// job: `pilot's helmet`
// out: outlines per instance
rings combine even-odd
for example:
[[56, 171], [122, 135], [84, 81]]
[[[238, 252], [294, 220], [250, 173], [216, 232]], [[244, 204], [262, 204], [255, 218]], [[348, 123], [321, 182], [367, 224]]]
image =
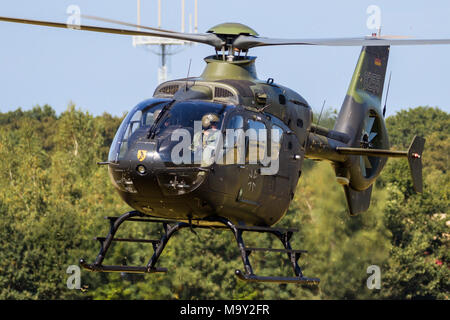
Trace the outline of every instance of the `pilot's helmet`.
[[213, 113], [208, 113], [210, 114], [205, 114], [202, 118], [202, 127], [205, 129], [209, 128], [212, 125], [218, 126], [219, 119], [218, 115]]

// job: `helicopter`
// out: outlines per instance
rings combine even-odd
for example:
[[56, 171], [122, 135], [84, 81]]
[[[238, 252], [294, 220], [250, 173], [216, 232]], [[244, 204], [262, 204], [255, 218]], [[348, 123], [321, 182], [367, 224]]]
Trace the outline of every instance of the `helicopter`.
[[[88, 264], [85, 259], [80, 259], [80, 265], [87, 270], [99, 272], [150, 273], [167, 272], [166, 268], [157, 267], [157, 262], [171, 237], [183, 228], [227, 229], [233, 232], [245, 270], [235, 270], [236, 277], [251, 282], [295, 283], [303, 285], [319, 285], [320, 279], [305, 276], [297, 260], [308, 251], [292, 249], [290, 242], [292, 235], [299, 230], [292, 228], [280, 228], [273, 226], [283, 218], [294, 196], [305, 158], [329, 161], [335, 172], [336, 180], [343, 188], [350, 215], [355, 215], [368, 210], [374, 182], [380, 174], [388, 158], [406, 158], [409, 163], [414, 189], [422, 193], [422, 156], [425, 140], [418, 136], [414, 137], [407, 151], [389, 150], [389, 138], [384, 119], [385, 111], [381, 106], [390, 48], [397, 45], [423, 45], [450, 44], [450, 39], [415, 39], [378, 35], [348, 38], [308, 39], [287, 39], [260, 37], [254, 29], [239, 23], [222, 23], [211, 28], [205, 33], [182, 33], [85, 15], [88, 19], [110, 22], [139, 29], [134, 30], [4, 17], [0, 17], [0, 21], [113, 34], [160, 37], [194, 42], [212, 46], [215, 52], [204, 59], [206, 67], [200, 76], [167, 81], [159, 85], [151, 98], [140, 103], [129, 112], [119, 127], [112, 143], [107, 160], [97, 164], [107, 166], [111, 181], [121, 198], [134, 210], [117, 217], [108, 217], [110, 230], [107, 236], [95, 238], [100, 242], [100, 251], [94, 263]], [[322, 46], [362, 46], [361, 51], [347, 93], [332, 130], [313, 123], [313, 109], [299, 93], [270, 79], [258, 80], [256, 69], [256, 57], [248, 55], [250, 48], [285, 45]], [[146, 266], [104, 265], [103, 262], [111, 245], [114, 241], [151, 243], [153, 248], [153, 253]], [[293, 268], [294, 276], [260, 276], [255, 274], [249, 258], [253, 251], [278, 252], [286, 255]], [[164, 233], [160, 239], [116, 238], [116, 233], [124, 221], [161, 224]], [[275, 235], [282, 243], [284, 249], [247, 247], [243, 239], [243, 232], [255, 232]]]

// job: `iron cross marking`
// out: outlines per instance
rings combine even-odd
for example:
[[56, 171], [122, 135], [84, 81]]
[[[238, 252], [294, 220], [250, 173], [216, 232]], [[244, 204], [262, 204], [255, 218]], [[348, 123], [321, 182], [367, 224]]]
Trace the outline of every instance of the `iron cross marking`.
[[258, 176], [258, 173], [256, 169], [255, 170], [251, 170], [249, 174], [249, 179], [248, 186], [250, 191], [253, 192], [255, 190], [256, 186], [256, 180]]

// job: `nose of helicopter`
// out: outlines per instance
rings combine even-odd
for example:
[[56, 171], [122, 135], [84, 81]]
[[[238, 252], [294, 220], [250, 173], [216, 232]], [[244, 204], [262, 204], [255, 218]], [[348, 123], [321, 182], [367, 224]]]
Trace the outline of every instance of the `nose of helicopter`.
[[202, 184], [206, 177], [208, 170], [197, 165], [191, 164], [175, 165], [170, 158], [171, 148], [158, 148], [156, 142], [137, 143], [128, 153], [124, 159], [120, 160], [117, 165], [110, 165], [110, 174], [114, 185], [120, 190], [129, 194], [134, 194], [140, 197], [144, 197], [153, 198], [154, 197], [183, 195], [192, 192]]

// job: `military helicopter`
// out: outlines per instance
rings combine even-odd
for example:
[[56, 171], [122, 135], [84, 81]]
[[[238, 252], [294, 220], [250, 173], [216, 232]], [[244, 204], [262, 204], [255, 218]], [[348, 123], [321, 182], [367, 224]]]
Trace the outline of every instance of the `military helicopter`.
[[[0, 21], [116, 34], [161, 37], [184, 40], [209, 45], [215, 50], [214, 54], [205, 58], [206, 67], [200, 76], [167, 81], [156, 88], [153, 97], [140, 103], [129, 112], [118, 129], [111, 147], [107, 161], [97, 163], [108, 167], [111, 181], [122, 199], [135, 210], [125, 213], [119, 217], [109, 217], [110, 231], [106, 237], [98, 237], [101, 249], [94, 263], [89, 264], [82, 258], [80, 265], [89, 271], [108, 272], [145, 273], [167, 272], [165, 268], [157, 267], [158, 260], [169, 240], [179, 229], [190, 228], [230, 229], [234, 234], [244, 266], [244, 271], [236, 270], [238, 278], [245, 281], [306, 284], [317, 285], [321, 280], [304, 276], [298, 262], [305, 250], [292, 249], [290, 241], [295, 229], [273, 227], [284, 216], [294, 195], [305, 158], [329, 161], [335, 170], [337, 182], [342, 185], [351, 216], [363, 212], [369, 208], [373, 184], [385, 165], [388, 157], [402, 157], [408, 160], [415, 190], [422, 193], [422, 156], [425, 140], [416, 135], [407, 151], [389, 151], [389, 140], [381, 104], [390, 48], [394, 45], [419, 45], [450, 44], [450, 39], [413, 39], [374, 35], [353, 38], [303, 39], [284, 39], [260, 37], [256, 31], [240, 23], [222, 23], [201, 34], [181, 33], [95, 17], [86, 18], [140, 28], [136, 30], [83, 25], [70, 25], [54, 22], [0, 17]], [[248, 55], [249, 50], [256, 47], [282, 45], [363, 46], [340, 112], [332, 130], [314, 124], [311, 106], [300, 94], [270, 79], [258, 80], [255, 64], [256, 58]], [[146, 266], [102, 265], [107, 252], [113, 241], [152, 243], [154, 253]], [[293, 267], [294, 276], [259, 276], [254, 273], [249, 257], [254, 250], [285, 253]], [[115, 237], [116, 232], [124, 221], [130, 221], [162, 224], [163, 236], [157, 240], [122, 238]], [[246, 247], [243, 238], [243, 232], [256, 232], [274, 234], [281, 242], [284, 249]], [[181, 144], [185, 137], [191, 137], [187, 143]]]

